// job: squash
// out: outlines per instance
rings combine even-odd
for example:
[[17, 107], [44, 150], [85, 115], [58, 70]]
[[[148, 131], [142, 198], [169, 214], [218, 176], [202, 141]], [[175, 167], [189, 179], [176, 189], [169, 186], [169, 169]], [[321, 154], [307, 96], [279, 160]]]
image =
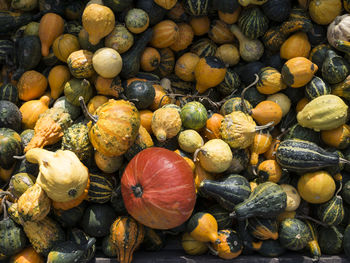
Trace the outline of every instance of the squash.
[[153, 102], [156, 94], [153, 86], [150, 82], [146, 81], [136, 81], [138, 80], [131, 82], [130, 84], [126, 86], [124, 93], [129, 101], [132, 101], [139, 110], [145, 109], [149, 107]]
[[191, 216], [191, 217], [187, 223], [187, 230], [191, 237], [198, 241], [202, 242], [206, 242], [219, 243], [218, 228], [218, 226], [216, 220], [211, 214], [202, 212], [198, 212]]
[[221, 20], [227, 24], [233, 24], [237, 22], [240, 14], [241, 12], [241, 7], [239, 6], [235, 11], [231, 12], [227, 11], [229, 10], [224, 10], [222, 11], [218, 10], [218, 15], [220, 19]]
[[57, 65], [50, 70], [48, 77], [48, 82], [50, 89], [50, 96], [54, 99], [58, 99], [61, 95], [63, 92], [65, 83], [70, 80], [70, 72], [67, 66], [61, 65]]
[[175, 1], [177, 2], [173, 4], [175, 5], [167, 12], [167, 17], [176, 22], [181, 22], [190, 20], [188, 15], [185, 11], [183, 6], [181, 2]]
[[[283, 93], [275, 93], [275, 94], [268, 96], [266, 100], [268, 101], [272, 101], [276, 103], [281, 107], [282, 113], [282, 117], [285, 117], [286, 120], [287, 116], [287, 115], [290, 111], [292, 102], [291, 101], [288, 96]], [[295, 114], [294, 117], [296, 117]]]
[[[11, 129], [7, 128], [0, 128], [0, 144], [1, 146], [0, 151], [1, 155], [0, 160], [1, 175], [5, 175], [0, 177], [6, 181], [7, 181], [13, 170], [16, 159], [13, 158], [13, 156], [20, 155], [22, 151], [21, 140], [20, 136], [18, 133]], [[8, 171], [8, 175], [6, 171], [3, 170], [10, 170]]]
[[11, 102], [15, 104], [19, 103], [18, 102], [18, 91], [17, 86], [14, 85], [10, 83], [8, 83], [0, 86], [0, 100], [6, 100]]
[[347, 111], [348, 107], [340, 97], [333, 95], [323, 95], [318, 97], [310, 102], [298, 113], [297, 118], [299, 124], [304, 127], [312, 129], [316, 131], [325, 130], [330, 130], [338, 127], [346, 123], [347, 117]]
[[191, 236], [188, 232], [184, 232], [182, 236], [181, 242], [182, 246], [186, 254], [193, 255], [200, 255], [204, 254], [208, 251], [208, 247], [206, 243], [204, 242], [198, 241]]
[[194, 75], [195, 73], [196, 83], [196, 90], [200, 93], [204, 93], [206, 90], [219, 84], [224, 80], [226, 72], [226, 69], [224, 63], [219, 59], [215, 57], [209, 56], [200, 59], [195, 68]]
[[327, 35], [327, 39], [330, 45], [334, 47], [336, 47], [336, 41], [341, 40], [345, 41], [349, 41], [347, 25], [349, 20], [350, 15], [348, 14], [344, 14], [344, 15], [336, 17], [332, 23], [328, 26]]
[[21, 106], [19, 110], [21, 111], [22, 117], [22, 128], [25, 129], [32, 129], [34, 128], [36, 123], [39, 118], [39, 116], [47, 110], [49, 105], [50, 99], [49, 97], [44, 95], [38, 100], [32, 100], [28, 101]]
[[22, 101], [27, 101], [38, 98], [39, 97], [43, 95], [47, 87], [47, 81], [46, 77], [42, 74], [34, 70], [29, 70], [31, 71], [26, 71], [21, 77], [17, 85], [19, 99], [24, 100]]
[[288, 60], [292, 58], [299, 57], [303, 57], [308, 58], [311, 49], [311, 45], [308, 39], [308, 37], [306, 33], [302, 32], [297, 32], [288, 38], [282, 45], [280, 50], [280, 54], [281, 58]]
[[89, 35], [87, 31], [83, 28], [80, 29], [78, 36], [80, 47], [85, 50], [88, 50], [92, 52], [96, 51], [98, 49], [103, 47], [103, 43], [104, 42], [100, 41], [95, 45], [92, 45], [89, 41]]
[[323, 142], [332, 147], [336, 147], [338, 149], [343, 149], [347, 148], [350, 144], [350, 128], [348, 125], [344, 124], [336, 128], [331, 130], [323, 131], [321, 133], [321, 137]]
[[22, 115], [20, 111], [17, 106], [13, 103], [9, 101], [4, 100], [0, 100], [0, 127], [9, 128], [14, 130], [18, 132], [21, 130]]
[[255, 61], [259, 60], [262, 56], [264, 52], [264, 45], [258, 40], [257, 39], [253, 40], [248, 38], [242, 33], [237, 25], [233, 24], [234, 25], [231, 25], [230, 29], [234, 36], [238, 39], [239, 43], [239, 47], [240, 55], [243, 60], [248, 62]]
[[342, 1], [340, 0], [333, 0], [329, 1], [321, 0], [311, 0], [309, 4], [309, 13], [312, 20], [318, 24], [323, 25], [327, 25], [331, 23], [337, 16], [341, 14], [342, 8]]
[[325, 60], [322, 66], [322, 76], [324, 80], [331, 84], [337, 84], [345, 80], [348, 75], [350, 71], [350, 66], [348, 62], [342, 57], [338, 55], [333, 51], [331, 50], [330, 49], [327, 53]]
[[159, 52], [161, 57], [159, 66], [158, 67], [153, 73], [160, 77], [164, 77], [172, 73], [175, 65], [175, 56], [173, 52], [170, 48], [161, 48], [163, 49], [158, 49], [158, 53]]
[[217, 48], [215, 42], [207, 38], [202, 38], [192, 44], [191, 47], [191, 52], [197, 54], [199, 57], [214, 56], [216, 52]]
[[74, 35], [70, 34], [63, 34], [55, 39], [53, 43], [52, 47], [54, 54], [60, 61], [65, 62], [67, 61], [67, 59], [71, 53], [79, 50], [80, 46], [78, 38]]
[[105, 96], [104, 96], [99, 95], [92, 97], [87, 106], [88, 110], [89, 113], [92, 114], [97, 110], [97, 108], [107, 102], [108, 102], [109, 99]]
[[245, 109], [243, 103], [243, 101], [248, 111], [252, 109], [253, 108], [249, 102], [247, 100], [239, 98], [240, 97], [234, 97], [229, 99], [221, 106], [220, 113], [221, 114], [224, 116], [236, 111], [242, 111], [242, 113]]
[[113, 173], [115, 172], [121, 167], [123, 160], [122, 156], [117, 156], [111, 157], [104, 155], [101, 153], [97, 151], [95, 151], [94, 158], [96, 164], [98, 168], [102, 171], [106, 173]]
[[195, 80], [195, 76], [194, 74], [196, 66], [199, 61], [199, 56], [191, 52], [187, 52], [180, 57], [178, 59], [176, 62], [174, 71], [175, 71], [176, 76], [185, 81], [193, 81]]
[[237, 257], [242, 253], [243, 247], [242, 241], [241, 241], [239, 236], [236, 232], [236, 231], [229, 229], [225, 229], [227, 230], [220, 230], [218, 233], [218, 238], [220, 242], [215, 243], [213, 244], [213, 248], [216, 253], [218, 257], [225, 259], [232, 259]]
[[194, 101], [186, 103], [181, 109], [180, 114], [182, 125], [186, 128], [191, 129], [198, 130], [204, 127], [208, 118], [208, 114], [206, 109], [202, 103]]
[[126, 13], [125, 20], [125, 24], [128, 30], [134, 34], [138, 34], [143, 32], [148, 28], [149, 24], [149, 17], [147, 13], [144, 10], [136, 8], [132, 8]]
[[266, 0], [238, 0], [238, 1], [241, 6], [245, 6], [243, 7], [250, 5], [248, 4], [258, 5], [262, 5], [268, 1]]
[[315, 46], [311, 51], [309, 56], [309, 60], [310, 60], [318, 66], [318, 68], [322, 69], [322, 66], [327, 54], [328, 50], [332, 49], [330, 48], [332, 47], [328, 44], [322, 44]]
[[80, 105], [79, 101], [79, 97], [83, 97], [84, 101], [89, 101], [92, 96], [93, 90], [91, 86], [89, 81], [85, 79], [81, 79], [73, 78], [72, 79], [66, 82], [64, 86], [64, 94], [68, 102], [74, 105], [74, 106], [78, 106]]
[[120, 72], [122, 68], [122, 59], [118, 52], [111, 48], [101, 48], [95, 52], [92, 58], [92, 63], [93, 67], [98, 74], [104, 78], [113, 78], [117, 76]]
[[69, 102], [68, 101], [65, 96], [61, 96], [63, 97], [58, 98], [53, 105], [53, 108], [62, 108], [66, 110], [71, 116], [72, 120], [75, 120], [80, 116], [81, 112], [81, 108], [74, 105]]
[[[153, 111], [157, 110], [158, 109], [163, 106], [171, 103], [171, 98], [168, 96], [167, 95], [165, 90], [162, 86], [157, 84], [153, 84], [153, 86], [155, 90], [155, 97], [152, 104], [151, 104], [149, 108]], [[152, 117], [153, 119], [153, 116]]]
[[255, 217], [254, 217], [247, 219], [247, 229], [252, 236], [260, 240], [265, 240], [270, 239], [277, 240], [278, 238], [278, 227], [276, 219], [267, 219]]
[[311, 232], [307, 225], [302, 221], [298, 219], [286, 219], [281, 222], [279, 233], [279, 239], [282, 245], [283, 246], [288, 249], [293, 251], [297, 251], [302, 249], [306, 247], [311, 240], [312, 238]]
[[95, 4], [91, 4], [86, 6], [83, 13], [82, 18], [82, 24], [84, 28], [89, 34], [89, 42], [93, 45], [98, 44], [101, 39], [109, 34], [114, 29], [115, 23], [115, 17], [113, 11], [109, 7], [101, 5]]
[[90, 202], [103, 204], [109, 202], [111, 198], [114, 185], [109, 177], [110, 176], [106, 176], [95, 174], [91, 174], [90, 172], [90, 185], [86, 199]]
[[193, 16], [195, 17], [191, 17], [190, 22], [189, 22], [193, 30], [195, 36], [201, 36], [208, 33], [210, 29], [210, 21], [208, 17], [206, 16], [197, 16], [199, 17]]
[[270, 0], [268, 1], [262, 5], [262, 9], [264, 13], [268, 18], [270, 20], [276, 21], [277, 22], [284, 22], [288, 17], [290, 13], [291, 9], [291, 2], [288, 0]]
[[211, 24], [211, 27], [208, 33], [209, 38], [215, 42], [215, 43], [220, 44], [231, 43], [234, 39], [234, 37], [227, 24], [226, 24], [220, 20], [213, 20]]
[[297, 190], [291, 185], [286, 184], [282, 184], [281, 186], [286, 193], [287, 195], [287, 206], [285, 210], [285, 211], [289, 212], [297, 210], [300, 204], [301, 200], [300, 196]]
[[142, 54], [140, 64], [142, 70], [147, 72], [155, 70], [159, 65], [160, 61], [160, 55], [157, 49], [150, 47], [146, 47]]
[[179, 36], [179, 28], [177, 24], [170, 20], [164, 20], [159, 23], [153, 27], [153, 33], [152, 37], [150, 41], [150, 45], [156, 48], [165, 48], [170, 46], [176, 42]]
[[132, 159], [136, 154], [143, 150], [147, 148], [153, 147], [154, 145], [151, 135], [149, 134], [145, 128], [140, 125], [139, 131], [136, 139], [134, 143], [127, 151], [124, 156], [125, 156], [128, 161]]
[[[152, 147], [139, 152], [128, 164], [121, 179], [121, 190], [126, 209], [131, 216], [144, 225], [156, 229], [169, 229], [180, 225], [186, 221], [192, 213], [195, 202], [195, 190], [192, 170], [188, 163], [181, 156], [176, 153], [166, 149], [157, 147]], [[157, 176], [157, 184], [148, 184], [147, 181], [155, 175]], [[176, 162], [176, 165], [164, 166], [164, 162], [171, 164]], [[160, 197], [158, 198], [151, 198], [152, 194]], [[141, 174], [136, 171], [145, 171]], [[172, 180], [167, 179], [172, 178]]]
[[335, 196], [325, 203], [321, 204], [317, 209], [317, 215], [318, 217], [321, 221], [329, 226], [335, 226], [340, 224], [343, 220], [345, 215], [342, 197], [336, 194], [335, 195]]
[[177, 51], [185, 50], [192, 42], [194, 35], [193, 29], [192, 28], [189, 24], [185, 23], [179, 23], [178, 26], [179, 31], [177, 40], [171, 45], [170, 44], [170, 48], [174, 51], [179, 52]]
[[149, 134], [152, 134], [152, 130], [151, 125], [153, 116], [153, 112], [149, 110], [141, 110], [140, 112], [139, 110], [140, 116], [141, 125], [146, 129]]
[[186, 11], [189, 15], [196, 16], [204, 16], [208, 14], [209, 9], [210, 5], [210, 1], [208, 0], [202, 0], [198, 1], [194, 0], [185, 0], [183, 3], [183, 5]]
[[104, 43], [106, 47], [115, 49], [119, 54], [120, 54], [124, 53], [130, 49], [134, 42], [134, 38], [133, 34], [130, 33], [126, 27], [120, 24], [117, 24], [110, 34], [106, 37]]
[[320, 96], [330, 94], [331, 92], [331, 88], [328, 84], [327, 82], [316, 76], [314, 76], [312, 80], [306, 85], [305, 90], [305, 95], [307, 99], [311, 101], [312, 100]]
[[85, 50], [80, 50], [73, 52], [68, 56], [67, 61], [68, 66], [72, 75], [76, 78], [88, 78], [92, 76], [95, 72], [94, 70], [92, 58], [93, 58], [93, 53], [89, 51]]
[[20, 252], [15, 255], [10, 259], [10, 263], [44, 263], [44, 261], [43, 257], [34, 250], [31, 246], [24, 249]]
[[19, 173], [12, 175], [12, 176], [10, 180], [8, 189], [14, 196], [18, 198], [19, 197], [30, 187], [34, 185], [35, 179], [33, 176], [27, 173]]
[[235, 206], [233, 214], [237, 219], [241, 220], [246, 219], [251, 217], [255, 217], [270, 218], [276, 216], [285, 210], [287, 200], [287, 196], [282, 187], [272, 182], [266, 182], [260, 184], [255, 188], [247, 199], [241, 203]]
[[100, 76], [98, 76], [95, 81], [94, 84], [95, 87], [98, 94], [107, 96], [111, 96], [115, 98], [118, 98], [119, 96], [123, 91], [124, 90], [122, 86], [120, 77], [118, 76], [112, 79], [107, 79]]
[[121, 263], [131, 263], [133, 256], [134, 251], [137, 249], [142, 242], [144, 238], [145, 232], [144, 226], [136, 221], [130, 217], [124, 217], [119, 217], [115, 220], [110, 229], [111, 240], [115, 247], [116, 245], [117, 255], [117, 260]]
[[314, 74], [318, 71], [318, 66], [307, 59], [303, 57], [296, 57], [291, 59], [290, 59], [283, 65], [281, 73], [282, 75], [282, 79], [287, 85], [292, 87], [294, 88], [298, 88], [304, 86], [312, 79]]
[[54, 13], [47, 13], [41, 18], [39, 28], [39, 37], [41, 41], [41, 52], [44, 57], [49, 55], [49, 49], [52, 44], [57, 37], [63, 34], [64, 28], [64, 22], [63, 18], [59, 15]]
[[256, 122], [261, 125], [266, 125], [272, 122], [273, 122], [273, 125], [277, 125], [281, 121], [283, 113], [281, 107], [275, 102], [266, 100], [261, 102], [256, 106], [256, 107], [249, 111]]
[[250, 160], [250, 164], [254, 166], [256, 166], [258, 164], [259, 154], [262, 154], [268, 150], [272, 142], [272, 137], [270, 133], [264, 133], [263, 131], [259, 131], [259, 133], [256, 133], [254, 137], [253, 143], [250, 146], [250, 154], [251, 152]]
[[342, 82], [332, 86], [332, 92], [330, 92], [334, 95], [338, 95], [336, 96], [342, 97], [348, 100], [350, 97], [349, 89], [350, 87], [350, 77], [348, 77]]
[[176, 136], [179, 132], [181, 128], [182, 121], [179, 113], [178, 110], [171, 108], [160, 108], [153, 113], [151, 126], [153, 134], [155, 135], [158, 141], [163, 142], [169, 138]]
[[111, 235], [108, 235], [104, 237], [102, 243], [102, 250], [105, 256], [106, 255], [108, 257], [117, 257], [117, 247], [112, 243], [111, 239]]
[[[188, 154], [183, 151], [179, 149], [176, 149], [174, 152], [178, 154], [186, 160], [186, 161], [190, 166], [193, 171], [194, 173], [195, 171], [196, 166], [193, 160], [188, 157]], [[195, 179], [195, 184], [197, 187], [196, 181], [196, 177], [197, 175], [196, 174], [194, 175]]]
[[264, 35], [268, 28], [268, 19], [263, 13], [260, 8], [256, 6], [252, 6], [244, 9], [243, 10], [240, 15], [238, 22], [239, 27], [242, 33], [247, 37], [251, 39], [256, 39]]
[[256, 87], [259, 92], [267, 95], [274, 94], [286, 88], [286, 83], [285, 85], [282, 81], [282, 76], [280, 72], [276, 69], [271, 67], [265, 67], [260, 70], [258, 75], [259, 77], [258, 83], [257, 83]]
[[203, 146], [204, 142], [202, 138], [198, 132], [194, 130], [189, 129], [179, 133], [178, 138], [178, 142], [181, 149], [185, 151], [190, 153], [194, 153], [196, 150], [202, 146]]
[[203, 193], [199, 192], [199, 188], [202, 181], [206, 179], [210, 180], [214, 180], [215, 179], [213, 174], [206, 171], [200, 164], [200, 162], [193, 162], [195, 166], [194, 169], [194, 180], [196, 192], [197, 193], [200, 195]]
[[343, 243], [345, 228], [342, 226], [331, 226], [329, 227], [321, 227], [319, 231], [319, 245], [322, 252], [323, 253], [329, 255], [335, 255], [341, 253], [343, 250]]
[[258, 167], [257, 170], [258, 177], [259, 177], [261, 181], [265, 182], [266, 181], [270, 181], [276, 183], [278, 183], [280, 180], [282, 176], [282, 170], [280, 166], [276, 161], [277, 160], [266, 160], [262, 162], [261, 162]]
[[225, 64], [225, 65], [232, 66], [237, 65], [240, 59], [240, 55], [238, 50], [235, 45], [229, 44], [222, 44], [216, 51], [215, 56], [222, 60]]
[[165, 9], [169, 10], [173, 8], [176, 5], [177, 1], [178, 0], [157, 0], [154, 2]]
[[204, 135], [208, 140], [213, 139], [220, 139], [220, 131], [221, 121], [225, 118], [221, 114], [215, 113], [210, 117], [208, 118], [206, 122]]

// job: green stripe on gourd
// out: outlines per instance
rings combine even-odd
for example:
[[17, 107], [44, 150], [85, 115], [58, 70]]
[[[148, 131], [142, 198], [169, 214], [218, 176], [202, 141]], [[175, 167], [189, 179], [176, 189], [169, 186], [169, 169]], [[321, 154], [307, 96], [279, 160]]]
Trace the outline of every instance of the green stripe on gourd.
[[320, 78], [316, 76], [314, 76], [312, 80], [306, 85], [305, 90], [305, 95], [308, 100], [312, 100], [323, 95], [331, 94], [331, 87], [324, 81]]

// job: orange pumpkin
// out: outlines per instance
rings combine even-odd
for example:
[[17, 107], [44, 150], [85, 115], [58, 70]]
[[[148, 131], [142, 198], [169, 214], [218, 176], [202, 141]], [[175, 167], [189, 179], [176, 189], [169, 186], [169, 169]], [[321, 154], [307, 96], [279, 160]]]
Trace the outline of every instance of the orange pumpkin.
[[177, 0], [154, 0], [155, 3], [160, 6], [163, 7], [163, 8], [168, 10], [173, 8], [177, 2]]
[[233, 34], [230, 30], [227, 24], [220, 20], [214, 20], [211, 25], [211, 28], [209, 32], [208, 31], [208, 35], [214, 42], [219, 44], [232, 43], [234, 39], [234, 35]]
[[297, 32], [288, 38], [282, 45], [280, 49], [280, 57], [287, 60], [292, 58], [299, 57], [303, 57], [308, 58], [311, 49], [311, 45], [305, 32]]
[[181, 23], [179, 24], [178, 25], [179, 31], [179, 35], [176, 41], [169, 47], [173, 50], [176, 51], [180, 51], [186, 49], [192, 42], [194, 35], [194, 33], [192, 27], [186, 23]]
[[146, 129], [149, 134], [152, 134], [151, 124], [153, 115], [153, 112], [149, 110], [142, 110], [138, 113], [140, 113], [140, 117], [141, 125]]
[[232, 13], [226, 13], [219, 10], [218, 13], [219, 19], [226, 23], [227, 24], [233, 24], [237, 22], [241, 11], [241, 7], [239, 7]]
[[17, 87], [18, 89], [19, 99], [24, 100], [22, 101], [27, 101], [35, 99], [43, 95], [47, 87], [48, 82], [47, 81], [46, 77], [42, 74], [34, 70], [29, 70], [31, 71], [26, 71], [21, 77], [19, 80]]
[[265, 133], [262, 131], [259, 132], [255, 134], [254, 140], [250, 147], [251, 156], [250, 159], [250, 164], [254, 166], [258, 164], [258, 161], [259, 155], [265, 153], [269, 148], [272, 142], [272, 137], [270, 133]]
[[221, 114], [215, 113], [206, 121], [205, 132], [204, 130], [204, 135], [208, 140], [215, 139], [219, 139], [221, 138], [220, 134], [220, 130], [221, 122], [224, 118]]
[[188, 52], [184, 54], [176, 61], [175, 68], [175, 74], [181, 79], [185, 81], [193, 81], [195, 80], [195, 76], [194, 74], [196, 66], [199, 61], [199, 56], [193, 53], [189, 52]]
[[201, 36], [208, 33], [210, 29], [210, 21], [208, 17], [206, 16], [202, 16], [198, 17], [192, 17], [190, 21], [190, 24], [193, 30], [195, 36]]
[[43, 257], [34, 250], [33, 247], [28, 247], [24, 249], [23, 250], [12, 257], [9, 262], [12, 263], [44, 263], [44, 261]]
[[155, 70], [158, 66], [159, 66], [161, 57], [157, 49], [150, 47], [146, 47], [143, 52], [141, 56], [140, 65], [142, 70], [147, 72]]
[[164, 20], [156, 24], [153, 28], [153, 34], [152, 38], [150, 42], [151, 46], [155, 47], [156, 48], [165, 48], [170, 46], [176, 42], [179, 36], [179, 29], [177, 24], [170, 20]]
[[276, 103], [272, 101], [261, 101], [256, 107], [251, 110], [251, 114], [255, 121], [260, 125], [265, 125], [272, 121], [274, 122], [274, 126], [278, 124], [281, 121], [282, 117], [282, 110], [280, 106]]

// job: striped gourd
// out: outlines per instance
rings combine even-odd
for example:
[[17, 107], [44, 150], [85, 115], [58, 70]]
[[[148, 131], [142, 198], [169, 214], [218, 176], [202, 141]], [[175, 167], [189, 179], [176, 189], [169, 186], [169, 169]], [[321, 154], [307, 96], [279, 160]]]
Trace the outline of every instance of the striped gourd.
[[331, 92], [331, 87], [324, 81], [320, 78], [316, 76], [314, 76], [312, 80], [306, 85], [305, 90], [305, 96], [308, 100], [312, 100], [320, 96], [330, 94]]
[[302, 249], [305, 248], [312, 238], [312, 234], [310, 230], [307, 225], [302, 221], [298, 219], [293, 218], [289, 218], [282, 221], [282, 222], [279, 229], [279, 240], [283, 247], [284, 247], [290, 250], [297, 251]]
[[19, 134], [13, 130], [8, 128], [0, 128], [0, 167], [4, 169], [9, 169], [14, 165], [16, 160], [13, 157], [13, 156], [22, 154], [22, 150], [21, 139]]
[[12, 41], [8, 40], [0, 40], [0, 64], [6, 64], [8, 58], [10, 59], [14, 54], [14, 44]]
[[284, 168], [290, 170], [288, 171], [305, 172], [319, 170], [323, 168], [332, 166], [337, 165], [340, 163], [350, 163], [350, 162], [342, 158], [340, 158], [338, 154], [326, 151], [314, 143], [302, 140], [294, 139], [290, 139], [282, 141], [277, 149], [276, 154], [276, 159], [279, 164]]
[[328, 225], [333, 226], [339, 225], [342, 221], [344, 217], [344, 210], [342, 197], [335, 195], [334, 197], [325, 203], [320, 205], [317, 209], [317, 213], [318, 217], [320, 220]]
[[210, 1], [208, 0], [185, 0], [183, 3], [183, 5], [187, 13], [194, 16], [200, 16], [207, 15], [209, 9]]
[[208, 114], [206, 109], [202, 103], [194, 101], [187, 103], [182, 108], [180, 114], [182, 124], [185, 128], [197, 130], [203, 128], [205, 125], [208, 118]]
[[16, 224], [15, 223], [10, 217], [5, 216], [0, 222], [0, 253], [9, 256], [13, 255], [19, 252], [25, 248], [27, 240], [22, 228]]
[[245, 8], [240, 15], [240, 17], [238, 21], [238, 24], [241, 30], [244, 35], [251, 39], [256, 39], [259, 37], [264, 35], [268, 28], [268, 24], [269, 20], [268, 19], [260, 9], [260, 8], [256, 6], [252, 6], [252, 7]]
[[213, 198], [224, 208], [230, 211], [238, 204], [242, 202], [250, 196], [251, 190], [248, 180], [244, 177], [239, 175], [231, 175], [218, 180], [210, 180], [206, 179], [201, 182], [199, 188], [199, 192], [205, 196]]
[[226, 72], [224, 80], [217, 86], [217, 89], [222, 95], [227, 96], [233, 93], [238, 90], [241, 84], [241, 81], [238, 74], [235, 72], [230, 68], [228, 68]]
[[90, 173], [90, 186], [87, 197], [88, 201], [96, 203], [104, 203], [108, 202], [111, 198], [112, 193], [113, 189], [113, 185], [111, 181], [106, 176], [95, 174]]
[[197, 54], [199, 57], [214, 56], [216, 52], [217, 48], [216, 44], [211, 40], [207, 38], [201, 38], [201, 39], [193, 43], [193, 44], [190, 51], [193, 53]]
[[232, 228], [233, 221], [230, 215], [230, 212], [223, 208], [222, 206], [215, 204], [207, 209], [206, 212], [211, 213], [209, 214], [213, 215], [217, 222], [219, 231], [220, 230], [223, 229], [227, 229]]
[[322, 66], [322, 76], [324, 80], [331, 84], [336, 84], [342, 82], [349, 74], [350, 70], [350, 66], [348, 62], [341, 56], [337, 55], [334, 50], [329, 50], [328, 52], [327, 50], [327, 55], [325, 60]]
[[93, 53], [87, 50], [79, 50], [70, 54], [67, 60], [67, 63], [71, 73], [74, 77], [79, 78], [87, 78], [91, 77], [94, 73], [95, 72], [93, 67], [92, 62]]
[[[242, 99], [239, 97], [233, 97], [235, 98], [231, 98], [228, 100], [221, 106], [220, 110], [220, 114], [224, 116], [231, 113], [235, 111], [240, 111], [244, 112], [245, 110], [245, 109], [242, 103]], [[248, 101], [244, 99], [244, 102], [248, 111], [252, 110], [253, 109], [252, 105]]]
[[315, 46], [311, 51], [309, 57], [310, 60], [314, 63], [320, 68], [322, 68], [322, 65], [326, 57], [328, 50], [331, 50], [331, 46], [328, 44], [322, 44]]
[[18, 102], [18, 90], [16, 86], [10, 83], [6, 83], [8, 84], [2, 84], [4, 85], [0, 86], [0, 100], [6, 100], [14, 103], [15, 104], [19, 103]]
[[169, 75], [173, 71], [175, 64], [175, 56], [173, 51], [169, 48], [160, 48], [162, 49], [157, 49], [160, 55], [160, 62], [158, 67], [153, 73], [161, 77], [163, 77]]
[[248, 219], [248, 224], [247, 228], [250, 234], [256, 238], [261, 240], [265, 240], [270, 239], [277, 240], [278, 238], [278, 227], [276, 219], [262, 218], [257, 217], [253, 217]]
[[251, 217], [255, 217], [272, 218], [278, 215], [286, 209], [287, 203], [287, 196], [285, 192], [282, 187], [272, 182], [264, 182], [266, 183], [259, 184], [245, 201], [235, 206], [233, 215], [235, 215], [239, 220], [246, 219]]
[[308, 243], [308, 247], [313, 258], [312, 260], [315, 262], [318, 262], [321, 256], [321, 250], [318, 241], [318, 235], [316, 225], [309, 220], [305, 220], [305, 224], [306, 224], [311, 233], [311, 239]]
[[298, 139], [307, 141], [312, 142], [318, 144], [320, 143], [320, 133], [317, 132], [311, 129], [302, 127], [298, 124], [295, 124], [290, 128], [288, 132], [285, 136], [284, 138], [285, 140], [290, 139]]

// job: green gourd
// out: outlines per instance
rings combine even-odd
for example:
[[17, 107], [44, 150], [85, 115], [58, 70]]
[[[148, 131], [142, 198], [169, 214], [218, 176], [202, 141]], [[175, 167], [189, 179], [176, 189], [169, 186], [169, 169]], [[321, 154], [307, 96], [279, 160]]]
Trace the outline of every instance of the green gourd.
[[324, 80], [331, 84], [336, 84], [342, 82], [349, 74], [350, 70], [350, 66], [348, 62], [342, 57], [336, 54], [333, 50], [329, 50], [325, 59], [322, 66], [322, 76]]
[[90, 100], [93, 94], [93, 90], [91, 85], [89, 81], [85, 79], [80, 79], [74, 78], [66, 82], [66, 83], [64, 87], [64, 94], [68, 102], [74, 105], [75, 106], [80, 106], [79, 97], [82, 96], [86, 104]]
[[206, 109], [202, 103], [194, 101], [190, 102], [189, 102], [182, 107], [180, 114], [181, 119], [183, 127], [190, 129], [198, 130], [204, 127], [208, 118], [208, 114]]
[[260, 240], [265, 240], [270, 239], [277, 240], [278, 238], [278, 225], [276, 219], [266, 218], [253, 217], [248, 219], [248, 224], [247, 229], [252, 236]]
[[304, 248], [308, 245], [308, 242], [312, 240], [311, 232], [307, 225], [302, 221], [298, 219], [292, 218], [294, 219], [286, 219], [282, 221], [280, 226], [279, 233], [279, 240], [281, 244], [281, 245], [290, 250], [296, 251], [300, 250]]
[[90, 172], [90, 185], [88, 193], [87, 199], [89, 202], [98, 203], [107, 203], [111, 198], [113, 189], [113, 185], [112, 181], [107, 177], [111, 177], [109, 176], [105, 176]]
[[[72, 228], [74, 229], [69, 229], [69, 230], [67, 234], [67, 240], [69, 240], [73, 241], [80, 246], [84, 246], [86, 247], [91, 239], [91, 237], [89, 236], [83, 231], [77, 228]], [[84, 255], [80, 258], [80, 262], [82, 263], [86, 263], [90, 261], [93, 257], [94, 258], [96, 250], [96, 244], [95, 242], [87, 251], [86, 249]]]
[[[17, 105], [18, 101], [18, 90], [16, 86], [10, 83], [5, 83], [0, 86], [0, 100], [6, 100], [11, 102]], [[1, 46], [1, 41], [0, 44]], [[1, 53], [0, 55], [1, 57]]]
[[251, 39], [256, 39], [264, 35], [268, 28], [268, 24], [269, 20], [268, 19], [264, 14], [259, 7], [255, 6], [250, 6], [252, 7], [245, 8], [241, 13], [238, 22], [238, 24], [241, 30], [244, 35]]
[[325, 203], [320, 205], [317, 209], [317, 214], [319, 219], [326, 224], [330, 226], [334, 226], [339, 225], [342, 221], [344, 217], [344, 210], [342, 197], [336, 194], [335, 196]]
[[341, 253], [343, 249], [343, 241], [345, 228], [342, 226], [335, 226], [325, 227], [321, 226], [319, 232], [319, 243], [322, 253], [329, 255], [336, 255]]
[[0, 100], [0, 127], [5, 128], [9, 128], [18, 132], [21, 130], [22, 115], [20, 111], [17, 106], [13, 103], [9, 101], [5, 100]]
[[21, 139], [19, 134], [13, 130], [8, 128], [0, 128], [0, 167], [4, 169], [8, 169], [12, 167], [15, 163], [16, 159], [13, 158], [13, 156], [18, 156], [22, 154], [22, 152]]
[[306, 85], [305, 90], [305, 96], [307, 99], [311, 101], [312, 100], [323, 95], [331, 94], [331, 87], [325, 81], [320, 78], [316, 76], [314, 76], [312, 80]]

